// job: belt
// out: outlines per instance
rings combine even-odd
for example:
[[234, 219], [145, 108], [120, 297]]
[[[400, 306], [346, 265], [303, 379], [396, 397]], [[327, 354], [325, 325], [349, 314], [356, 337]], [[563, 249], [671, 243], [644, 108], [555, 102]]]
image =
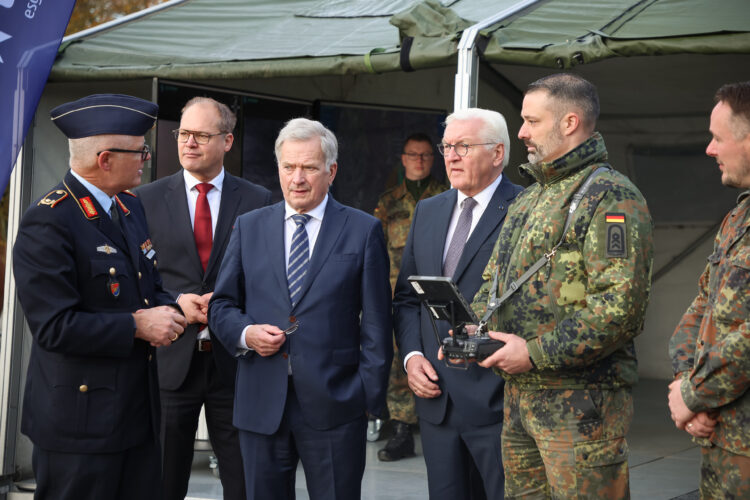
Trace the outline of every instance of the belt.
[[212, 350], [212, 341], [209, 339], [198, 339], [197, 344], [197, 351], [202, 352], [211, 352]]

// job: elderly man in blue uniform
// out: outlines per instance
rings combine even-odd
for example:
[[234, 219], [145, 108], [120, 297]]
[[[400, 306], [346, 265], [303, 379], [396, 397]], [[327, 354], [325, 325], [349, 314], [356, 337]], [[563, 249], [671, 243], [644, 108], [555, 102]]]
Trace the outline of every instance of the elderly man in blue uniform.
[[32, 462], [37, 483], [35, 499], [150, 499], [159, 497], [160, 459], [159, 438], [159, 393], [153, 348], [176, 342], [187, 323], [171, 296], [163, 290], [157, 267], [157, 254], [150, 241], [144, 213], [139, 200], [126, 190], [139, 184], [144, 163], [150, 156], [143, 136], [156, 120], [157, 105], [126, 95], [99, 94], [53, 108], [51, 118], [69, 139], [70, 169], [61, 183], [27, 210], [21, 222], [13, 252], [13, 266], [19, 297], [33, 337], [24, 397], [22, 430], [34, 443]]

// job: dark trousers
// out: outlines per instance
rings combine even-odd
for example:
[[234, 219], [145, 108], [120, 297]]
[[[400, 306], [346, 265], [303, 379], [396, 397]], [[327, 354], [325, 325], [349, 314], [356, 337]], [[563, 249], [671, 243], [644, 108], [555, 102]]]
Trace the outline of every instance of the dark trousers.
[[361, 498], [361, 483], [365, 466], [366, 416], [328, 430], [315, 430], [305, 422], [290, 379], [289, 389], [283, 418], [277, 433], [266, 435], [240, 430], [240, 441], [245, 469], [248, 500], [291, 500], [295, 498], [295, 477], [298, 461], [302, 461], [310, 500], [355, 500]]
[[502, 421], [489, 426], [476, 426], [465, 422], [455, 410], [453, 402], [449, 400], [446, 417], [441, 424], [435, 425], [420, 418], [420, 429], [423, 452], [427, 469], [429, 494], [430, 500], [480, 500], [484, 499], [499, 500], [504, 498], [504, 479], [501, 443]]
[[220, 378], [211, 352], [199, 352], [195, 350], [187, 377], [180, 388], [173, 391], [161, 390], [161, 398], [162, 418], [161, 427], [163, 454], [163, 476], [162, 487], [164, 500], [183, 500], [187, 493], [193, 458], [194, 443], [201, 407], [205, 405], [205, 413], [209, 436], [213, 450], [217, 458], [224, 499], [229, 500], [240, 500], [245, 499], [244, 478], [237, 430], [232, 424], [234, 390], [225, 386]]
[[160, 453], [158, 443], [151, 441], [119, 453], [97, 453], [81, 454], [50, 451], [34, 446], [32, 454], [32, 463], [37, 484], [34, 496], [35, 500], [99, 500], [103, 499], [120, 500], [156, 500], [161, 499], [158, 485], [160, 478]]

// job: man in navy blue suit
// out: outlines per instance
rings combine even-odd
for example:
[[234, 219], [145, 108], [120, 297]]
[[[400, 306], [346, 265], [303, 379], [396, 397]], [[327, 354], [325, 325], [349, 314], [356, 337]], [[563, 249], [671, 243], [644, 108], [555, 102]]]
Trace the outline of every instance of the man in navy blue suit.
[[[442, 143], [437, 146], [445, 160], [447, 175], [454, 189], [417, 203], [403, 257], [394, 297], [395, 332], [399, 350], [404, 356], [408, 382], [415, 395], [431, 499], [503, 499], [504, 480], [500, 443], [503, 414], [503, 382], [490, 370], [470, 364], [466, 370], [446, 366], [438, 357], [439, 348], [428, 312], [422, 308], [407, 279], [411, 275], [442, 275], [451, 277], [469, 303], [482, 283], [482, 273], [489, 258], [509, 205], [521, 189], [501, 174], [509, 159], [509, 137], [504, 117], [495, 111], [472, 108], [448, 115]], [[439, 337], [447, 337], [449, 326], [440, 323]]]
[[321, 123], [299, 117], [287, 123], [278, 136], [275, 147], [284, 201], [240, 216], [235, 223], [209, 307], [209, 327], [229, 351], [239, 355], [233, 423], [239, 430], [248, 499], [294, 499], [296, 463], [302, 460], [310, 499], [360, 499], [361, 481], [364, 470], [367, 414], [379, 416], [384, 408], [388, 374], [392, 357], [391, 328], [391, 299], [388, 258], [380, 221], [366, 213], [339, 204], [327, 193], [337, 171], [337, 140]]

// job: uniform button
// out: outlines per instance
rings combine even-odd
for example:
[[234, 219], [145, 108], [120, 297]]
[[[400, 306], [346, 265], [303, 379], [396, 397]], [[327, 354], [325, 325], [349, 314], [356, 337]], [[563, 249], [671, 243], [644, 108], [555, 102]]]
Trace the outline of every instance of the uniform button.
[[289, 322], [291, 323], [295, 323], [297, 320], [295, 316], [290, 316], [289, 318]]
[[155, 258], [153, 262], [154, 267], [158, 266], [157, 265], [157, 261]]
[[153, 357], [152, 353], [151, 355], [150, 353], [148, 356], [148, 361], [152, 361]]
[[284, 359], [288, 359], [288, 355], [287, 353], [283, 353], [282, 356]]
[[138, 279], [142, 279], [142, 274], [139, 270], [138, 275]]
[[588, 460], [589, 455], [586, 453], [585, 452], [582, 456], [582, 457], [584, 460]]
[[112, 276], [115, 276], [116, 274], [116, 269], [113, 267], [112, 266], [109, 270], [109, 274]]
[[705, 342], [704, 340], [700, 340], [699, 342], [702, 347], [705, 343]]
[[88, 386], [84, 384], [79, 386], [79, 391], [83, 393], [87, 392], [88, 390]]
[[148, 299], [144, 299], [144, 301], [145, 305], [149, 305], [149, 303]]

